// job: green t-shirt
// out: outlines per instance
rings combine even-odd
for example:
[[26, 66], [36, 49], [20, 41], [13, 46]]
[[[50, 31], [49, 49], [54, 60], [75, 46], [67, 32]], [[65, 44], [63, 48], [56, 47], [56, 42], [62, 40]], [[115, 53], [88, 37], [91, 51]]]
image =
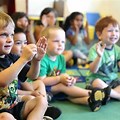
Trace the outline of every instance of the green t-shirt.
[[40, 66], [40, 71], [39, 76], [42, 76], [40, 77], [45, 76], [56, 76], [62, 74], [60, 73], [65, 73], [66, 69], [66, 63], [63, 55], [59, 55], [57, 56], [55, 61], [52, 61], [47, 54], [43, 57], [43, 58], [40, 63], [42, 64], [40, 64], [41, 68]]
[[[115, 45], [111, 48], [113, 49], [105, 49], [101, 62], [99, 66], [99, 68], [97, 72], [98, 73], [90, 73], [90, 76], [86, 79], [90, 80], [93, 80], [97, 78], [101, 78], [100, 79], [105, 81], [114, 80], [118, 78], [118, 61], [120, 61], [120, 47], [116, 45]], [[96, 43], [90, 50], [89, 54], [88, 59], [90, 62], [94, 61], [97, 56], [96, 47]]]

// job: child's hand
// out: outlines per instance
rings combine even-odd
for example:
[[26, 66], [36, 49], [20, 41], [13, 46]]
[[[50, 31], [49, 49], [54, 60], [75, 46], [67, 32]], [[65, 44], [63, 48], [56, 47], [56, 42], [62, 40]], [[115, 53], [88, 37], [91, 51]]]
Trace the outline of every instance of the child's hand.
[[74, 84], [75, 84], [76, 80], [72, 77], [71, 77], [67, 74], [62, 74], [61, 73], [60, 78], [61, 83], [65, 84], [66, 86], [70, 86]]
[[48, 26], [47, 17], [47, 15], [43, 15], [41, 19], [43, 25], [46, 27]]
[[79, 32], [80, 28], [78, 25], [77, 21], [75, 19], [74, 23], [74, 27], [77, 33]]
[[47, 40], [44, 36], [42, 37], [38, 40], [38, 41], [36, 45], [37, 45], [37, 55], [36, 53], [35, 58], [37, 61], [41, 60], [44, 55], [45, 55], [47, 47]]
[[24, 47], [23, 48], [21, 56], [21, 58], [25, 59], [27, 62], [31, 61], [33, 58], [37, 53], [37, 46], [34, 44], [30, 44], [28, 45], [27, 45]]
[[102, 44], [102, 41], [101, 41], [97, 43], [96, 46], [96, 50], [99, 57], [103, 57], [102, 56], [104, 52], [104, 50], [106, 46], [106, 44]]

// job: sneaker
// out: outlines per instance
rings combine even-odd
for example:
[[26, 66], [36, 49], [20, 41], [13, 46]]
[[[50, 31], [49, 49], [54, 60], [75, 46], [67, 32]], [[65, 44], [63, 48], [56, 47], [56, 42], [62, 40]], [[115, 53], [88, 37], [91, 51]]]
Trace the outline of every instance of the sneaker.
[[90, 90], [94, 89], [93, 88], [92, 85], [88, 84], [89, 85], [86, 85], [85, 89]]
[[48, 116], [44, 116], [43, 119], [44, 120], [54, 120], [52, 118]]
[[102, 102], [102, 101], [104, 98], [104, 94], [103, 90], [102, 90], [96, 88], [92, 89], [92, 92], [90, 94], [90, 98], [89, 96], [88, 103], [90, 108], [93, 112], [97, 111], [101, 108]]
[[51, 102], [53, 97], [53, 94], [51, 92], [47, 92], [47, 98], [48, 102]]
[[110, 97], [111, 87], [109, 86], [103, 89], [104, 93], [104, 99], [102, 101], [102, 105], [106, 105], [107, 101], [111, 100], [110, 99]]
[[101, 101], [96, 102], [92, 102], [90, 98], [88, 98], [89, 108], [90, 106], [91, 111], [95, 112], [99, 110], [100, 110], [101, 106], [102, 106]]
[[120, 85], [120, 80], [113, 80], [109, 85], [111, 88], [115, 88]]
[[57, 119], [61, 114], [62, 113], [60, 109], [56, 107], [52, 106], [48, 106], [48, 107], [45, 113], [45, 116], [49, 116], [50, 117], [53, 119]]

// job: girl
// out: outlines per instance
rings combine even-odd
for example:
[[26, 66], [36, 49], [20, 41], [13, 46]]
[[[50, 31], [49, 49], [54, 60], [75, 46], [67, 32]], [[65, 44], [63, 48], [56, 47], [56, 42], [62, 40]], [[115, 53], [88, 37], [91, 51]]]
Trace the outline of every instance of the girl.
[[66, 33], [67, 42], [66, 43], [66, 50], [71, 49], [73, 52], [73, 57], [76, 58], [81, 58], [81, 59], [86, 61], [88, 53], [88, 49], [87, 46], [89, 43], [88, 27], [88, 25], [87, 23], [84, 29], [83, 24], [83, 14], [79, 12], [74, 12], [72, 13], [67, 17], [65, 22], [64, 25], [64, 29]]

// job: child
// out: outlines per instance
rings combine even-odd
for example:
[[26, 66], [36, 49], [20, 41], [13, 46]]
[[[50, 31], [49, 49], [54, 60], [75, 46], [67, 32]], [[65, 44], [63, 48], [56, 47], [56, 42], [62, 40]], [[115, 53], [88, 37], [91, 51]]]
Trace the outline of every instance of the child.
[[15, 29], [21, 29], [26, 33], [27, 41], [28, 44], [35, 43], [36, 43], [36, 41], [33, 34], [33, 28], [34, 22], [33, 21], [29, 21], [27, 14], [23, 12], [16, 12], [12, 14], [12, 18], [15, 24]]
[[[29, 82], [25, 81], [26, 82], [20, 82], [19, 80], [18, 85], [18, 93], [19, 97], [22, 97], [22, 101], [27, 101], [34, 98], [34, 97], [38, 96], [37, 92], [40, 91], [38, 92], [44, 93], [45, 91], [45, 87], [43, 81], [42, 81], [39, 79], [35, 80], [33, 82]], [[27, 45], [27, 41], [25, 33], [20, 29], [18, 31], [18, 29], [16, 30], [15, 28], [14, 38], [13, 36], [14, 40], [14, 44], [12, 48], [11, 53], [21, 56], [23, 48], [24, 47]], [[53, 118], [54, 119], [58, 118], [61, 114], [61, 111], [56, 107], [52, 106], [48, 106], [48, 107], [45, 113], [45, 116], [49, 116]]]
[[47, 7], [43, 9], [40, 15], [40, 19], [37, 23], [35, 27], [34, 33], [35, 37], [36, 41], [37, 40], [41, 37], [41, 33], [43, 29], [49, 26], [54, 26], [56, 24], [57, 16], [57, 12], [54, 8], [48, 7]]
[[[90, 90], [86, 90], [73, 85], [76, 83], [76, 79], [72, 77], [65, 73], [66, 68], [65, 61], [63, 55], [61, 55], [64, 50], [65, 44], [65, 34], [64, 30], [58, 27], [49, 27], [45, 29], [42, 34], [43, 35], [48, 39], [48, 44], [47, 53], [42, 60], [41, 63], [40, 77], [43, 81], [45, 83], [47, 92], [52, 92], [52, 93], [56, 99], [57, 96], [59, 99], [63, 99], [66, 98], [72, 102], [74, 103], [83, 104], [89, 104], [90, 107], [92, 111], [96, 111], [100, 109], [99, 102], [100, 100], [101, 102], [104, 98], [104, 90], [94, 90], [91, 92]], [[89, 97], [89, 93], [91, 94]], [[58, 96], [61, 95], [61, 97]]]
[[[34, 34], [34, 35], [37, 41], [41, 36], [41, 33], [46, 27], [51, 26], [55, 26], [56, 24], [57, 18], [58, 14], [57, 16], [57, 12], [54, 8], [48, 7], [47, 7], [44, 9], [43, 10], [41, 13], [40, 18], [40, 22], [39, 20], [35, 27]], [[70, 50], [65, 50], [63, 53], [64, 57], [65, 55], [65, 60], [68, 61], [72, 58], [73, 54], [74, 53]]]
[[[115, 44], [118, 42], [119, 38], [120, 31], [119, 30], [119, 24], [117, 20], [116, 20], [111, 16], [107, 16], [102, 18], [96, 23], [95, 29], [98, 37], [100, 41], [91, 48], [89, 54], [90, 67], [91, 75], [87, 78], [89, 79], [92, 86], [92, 87], [96, 87], [102, 89], [108, 86], [112, 87], [110, 88], [112, 89], [107, 92], [106, 100], [110, 100], [109, 95], [112, 99], [113, 98], [120, 100], [120, 82], [118, 76], [118, 67], [120, 67], [120, 47]], [[102, 102], [103, 105], [107, 104], [105, 103], [107, 102]]]
[[87, 46], [89, 43], [88, 27], [88, 26], [87, 22], [85, 27], [84, 29], [83, 22], [83, 14], [79, 12], [74, 12], [70, 14], [66, 19], [64, 25], [64, 29], [66, 33], [66, 39], [67, 37], [66, 45], [65, 49], [68, 50], [72, 50], [73, 52], [73, 57], [75, 58], [79, 58], [83, 61], [86, 62], [87, 57], [88, 53], [88, 46]]
[[[39, 96], [24, 103], [25, 102], [19, 102], [19, 100], [17, 96], [17, 89], [18, 79], [23, 82], [27, 79], [25, 78], [28, 77], [32, 79], [36, 79], [38, 77], [39, 67], [39, 62], [45, 53], [46, 49], [46, 40], [44, 37], [39, 40], [37, 44], [38, 45], [32, 44], [28, 45], [24, 47], [22, 53], [21, 57], [19, 57], [15, 55], [10, 53], [14, 42], [13, 39], [14, 32], [14, 28], [15, 26], [13, 21], [10, 16], [3, 12], [0, 12], [0, 119], [14, 120], [15, 119], [19, 120], [23, 119], [32, 120], [42, 120], [43, 118], [43, 116], [47, 108], [47, 101], [46, 96], [44, 93], [40, 94], [39, 92]], [[26, 64], [30, 61], [32, 61], [31, 63], [31, 67], [30, 67]]]

